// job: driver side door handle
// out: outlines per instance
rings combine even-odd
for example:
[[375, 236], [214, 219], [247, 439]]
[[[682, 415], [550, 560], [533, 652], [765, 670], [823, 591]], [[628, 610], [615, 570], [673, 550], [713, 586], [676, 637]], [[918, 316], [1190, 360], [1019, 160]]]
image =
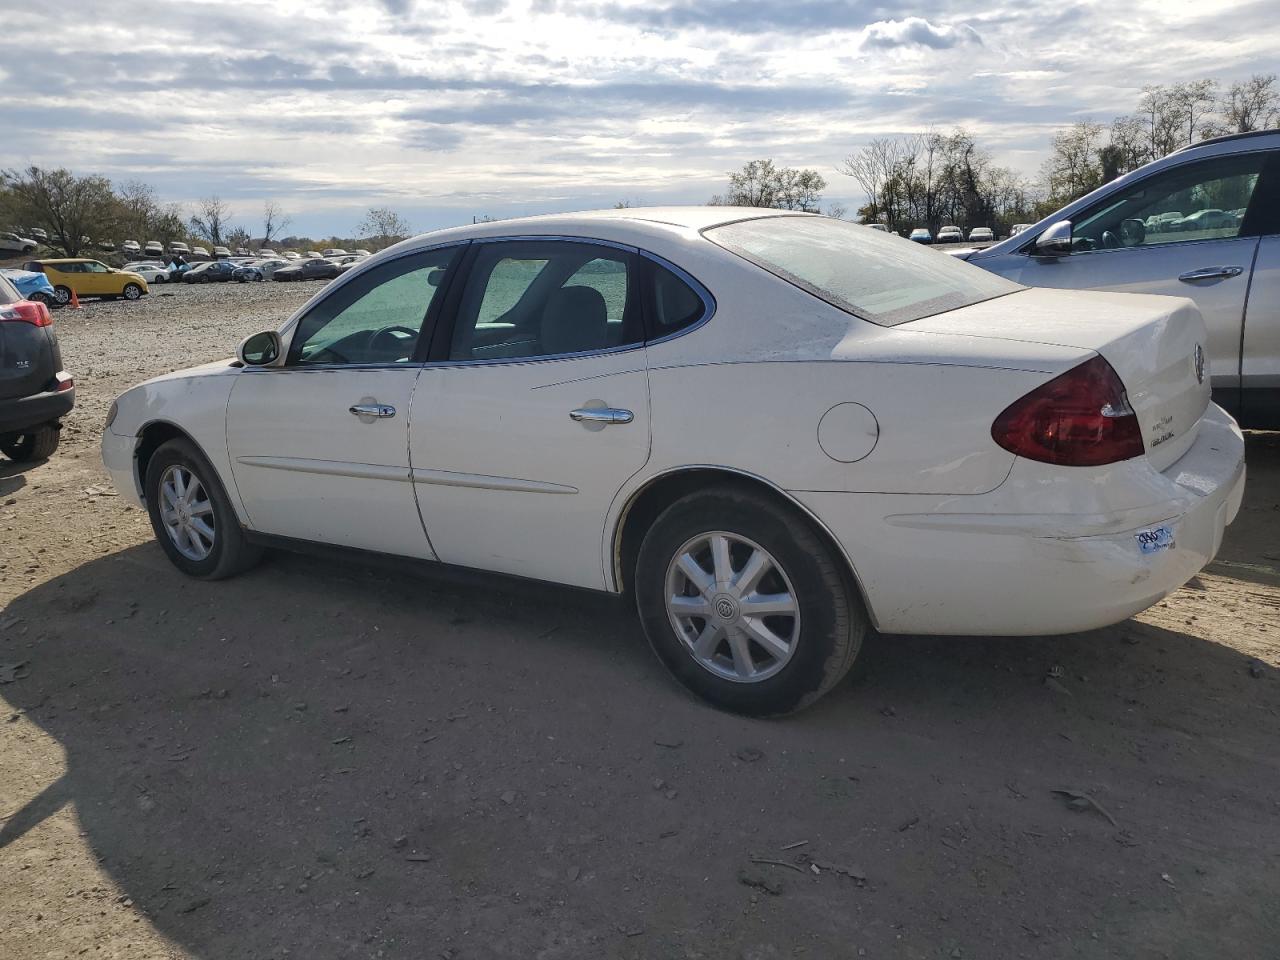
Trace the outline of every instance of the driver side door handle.
[[349, 406], [349, 412], [363, 420], [367, 418], [390, 418], [395, 416], [397, 410], [392, 406], [387, 404], [363, 402]]
[[1244, 268], [1240, 266], [1215, 266], [1190, 271], [1179, 275], [1178, 279], [1183, 282], [1191, 282], [1202, 280], [1236, 277], [1243, 273]]

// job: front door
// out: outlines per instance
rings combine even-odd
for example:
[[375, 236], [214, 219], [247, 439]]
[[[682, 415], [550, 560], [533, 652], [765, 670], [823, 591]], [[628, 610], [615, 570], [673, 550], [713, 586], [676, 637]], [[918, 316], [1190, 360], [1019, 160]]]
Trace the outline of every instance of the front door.
[[1189, 297], [1198, 305], [1208, 328], [1207, 350], [1215, 390], [1233, 395], [1240, 383], [1241, 339], [1244, 310], [1258, 238], [1256, 226], [1261, 214], [1253, 200], [1266, 155], [1257, 153], [1212, 158], [1162, 171], [1113, 193], [1074, 218], [1072, 254], [1060, 257], [1026, 257], [1026, 266], [1015, 279], [1032, 286], [1095, 289]]
[[274, 535], [425, 558], [435, 556], [420, 522], [410, 476], [408, 438], [409, 408], [421, 366], [414, 356], [433, 316], [432, 307], [457, 247], [423, 252], [393, 260], [359, 275], [313, 305], [294, 327], [283, 367], [246, 368], [237, 376], [227, 409], [227, 440], [236, 487], [253, 528]]
[[513, 240], [474, 243], [465, 286], [456, 299], [453, 329], [441, 328], [415, 394], [410, 428], [413, 476], [423, 519], [441, 561], [593, 588], [605, 587], [604, 524], [611, 502], [625, 482], [645, 464], [649, 451], [649, 401], [635, 253], [587, 241]]

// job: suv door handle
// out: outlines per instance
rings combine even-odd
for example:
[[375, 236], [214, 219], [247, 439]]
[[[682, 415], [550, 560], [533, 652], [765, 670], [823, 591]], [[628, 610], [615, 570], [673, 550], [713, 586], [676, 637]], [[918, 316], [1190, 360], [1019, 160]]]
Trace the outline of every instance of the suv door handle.
[[363, 402], [350, 406], [349, 412], [363, 420], [367, 418], [390, 418], [395, 416], [396, 411], [394, 407], [386, 404]]
[[575, 409], [570, 412], [570, 418], [576, 422], [587, 424], [624, 424], [632, 422], [634, 418], [633, 412], [627, 409], [603, 407], [593, 407]]
[[1190, 271], [1179, 275], [1178, 280], [1185, 282], [1192, 282], [1200, 280], [1235, 277], [1243, 273], [1244, 268], [1240, 266], [1219, 266], [1215, 267], [1208, 267]]

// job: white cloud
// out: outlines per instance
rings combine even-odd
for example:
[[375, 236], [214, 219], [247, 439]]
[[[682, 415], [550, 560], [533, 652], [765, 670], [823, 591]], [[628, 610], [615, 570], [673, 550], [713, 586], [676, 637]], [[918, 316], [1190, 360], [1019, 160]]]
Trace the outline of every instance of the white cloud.
[[919, 47], [941, 50], [965, 44], [982, 45], [982, 38], [974, 28], [966, 24], [953, 25], [936, 25], [921, 17], [908, 17], [901, 20], [888, 20], [872, 23], [865, 30], [862, 42], [863, 48], [888, 49], [900, 47]]
[[160, 16], [143, 31], [120, 21], [117, 0], [61, 0], [56, 44], [49, 44], [47, 17], [15, 9], [1, 34], [0, 168], [37, 163], [154, 182], [165, 199], [186, 202], [217, 191], [248, 219], [268, 196], [283, 201], [301, 229], [343, 231], [373, 202], [394, 204], [422, 228], [468, 220], [473, 213], [514, 214], [638, 200], [694, 202], [723, 189], [725, 172], [759, 156], [817, 168], [831, 181], [828, 197], [859, 203], [853, 183], [833, 173], [842, 156], [874, 136], [963, 123], [1003, 161], [1034, 172], [1054, 127], [1086, 115], [1104, 122], [1132, 108], [1143, 85], [1211, 75], [1227, 80], [1273, 69], [1280, 33], [1269, 0], [1132, 0], [1120, 10], [1062, 0], [920, 0], [905, 10], [887, 0], [472, 0], [190, 0], [180, 16]]

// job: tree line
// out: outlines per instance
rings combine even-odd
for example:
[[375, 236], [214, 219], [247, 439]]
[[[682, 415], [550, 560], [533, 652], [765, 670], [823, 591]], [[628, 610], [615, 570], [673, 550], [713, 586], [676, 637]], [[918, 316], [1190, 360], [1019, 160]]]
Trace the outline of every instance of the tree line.
[[50, 244], [70, 257], [80, 256], [108, 242], [117, 244], [131, 238], [142, 243], [159, 240], [167, 249], [173, 241], [255, 249], [276, 244], [292, 247], [368, 245], [378, 250], [410, 235], [412, 229], [402, 216], [387, 207], [370, 208], [356, 229], [356, 237], [317, 239], [283, 235], [293, 221], [276, 200], [266, 199], [252, 221], [239, 222], [232, 206], [217, 196], [200, 199], [189, 214], [180, 204], [160, 202], [151, 186], [135, 179], [116, 184], [98, 175], [79, 176], [64, 168], [51, 169], [34, 166], [0, 171], [0, 223], [46, 230]]
[[[1115, 118], [1108, 129], [1092, 121], [1079, 121], [1055, 133], [1037, 181], [994, 163], [990, 153], [960, 127], [948, 133], [929, 130], [903, 136], [876, 138], [838, 163], [837, 173], [854, 179], [867, 200], [855, 213], [860, 222], [881, 222], [895, 232], [953, 224], [965, 230], [988, 225], [999, 235], [1007, 234], [1014, 223], [1035, 221], [1111, 180], [1184, 146], [1219, 135], [1274, 128], [1280, 124], [1280, 93], [1274, 73], [1223, 86], [1211, 79], [1144, 88], [1134, 113]], [[710, 202], [819, 212], [826, 179], [816, 170], [781, 167], [768, 160], [756, 160], [729, 174], [729, 189]], [[843, 216], [843, 210], [827, 206], [828, 215]]]

